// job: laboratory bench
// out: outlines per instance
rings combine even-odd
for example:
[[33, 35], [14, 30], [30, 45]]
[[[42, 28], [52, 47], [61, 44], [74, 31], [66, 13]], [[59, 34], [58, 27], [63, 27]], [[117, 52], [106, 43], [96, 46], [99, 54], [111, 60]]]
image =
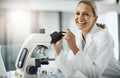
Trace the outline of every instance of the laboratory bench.
[[[7, 74], [7, 78], [16, 78], [15, 75], [15, 71], [8, 71]], [[70, 77], [73, 78], [88, 78], [86, 77], [82, 74], [79, 72], [77, 72], [74, 77]], [[46, 76], [40, 78], [66, 78], [62, 75], [58, 75], [58, 77], [56, 76], [51, 76], [53, 77], [48, 76], [44, 77]]]

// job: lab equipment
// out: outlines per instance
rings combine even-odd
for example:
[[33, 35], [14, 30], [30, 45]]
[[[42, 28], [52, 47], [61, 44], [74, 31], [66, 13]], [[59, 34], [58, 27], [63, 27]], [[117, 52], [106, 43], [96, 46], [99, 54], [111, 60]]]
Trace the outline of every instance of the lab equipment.
[[18, 55], [16, 62], [16, 72], [15, 74], [17, 78], [37, 78], [37, 74], [39, 75], [41, 74], [36, 73], [40, 71], [41, 64], [42, 65], [46, 65], [50, 63], [47, 61], [52, 61], [56, 59], [52, 58], [46, 57], [46, 55], [48, 51], [50, 45], [51, 39], [50, 35], [49, 34], [41, 33], [32, 33], [26, 40], [23, 44]]
[[47, 51], [48, 53], [49, 46], [53, 43], [55, 43], [62, 38], [63, 35], [61, 34], [64, 33], [63, 31], [59, 32], [54, 32], [51, 34], [47, 34], [46, 35], [45, 30], [42, 29], [42, 32], [38, 33], [32, 33], [26, 40], [23, 44], [18, 55], [16, 62], [16, 72], [15, 74], [17, 78], [41, 78], [41, 74], [40, 73], [41, 69], [41, 65], [48, 65], [49, 63], [49, 61], [53, 61], [56, 59], [52, 58], [46, 57]]
[[56, 31], [51, 34], [50, 35], [52, 39], [51, 41], [51, 45], [53, 43], [55, 43], [61, 39], [63, 38], [61, 37], [65, 36], [61, 34], [66, 32], [61, 31], [59, 32]]

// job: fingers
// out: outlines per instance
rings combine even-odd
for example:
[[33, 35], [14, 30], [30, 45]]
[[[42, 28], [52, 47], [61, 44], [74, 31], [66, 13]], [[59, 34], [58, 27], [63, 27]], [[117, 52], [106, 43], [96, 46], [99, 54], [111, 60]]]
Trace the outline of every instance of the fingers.
[[52, 45], [54, 50], [55, 50], [55, 54], [56, 56], [59, 55], [60, 51], [61, 53], [61, 47], [60, 47], [62, 40], [58, 41], [57, 43], [53, 43]]
[[60, 46], [62, 44], [63, 40], [63, 39], [60, 40], [55, 43], [52, 43], [53, 46]]
[[65, 36], [62, 38], [69, 39], [73, 36], [73, 33], [68, 29], [62, 31], [66, 33], [63, 33], [61, 34]]
[[63, 32], [68, 33], [72, 32], [68, 29], [65, 30], [63, 30]]
[[56, 44], [59, 46], [62, 44], [63, 40], [62, 38], [61, 40], [59, 40]]
[[67, 33], [63, 33], [64, 36], [63, 39], [69, 39], [69, 37]]

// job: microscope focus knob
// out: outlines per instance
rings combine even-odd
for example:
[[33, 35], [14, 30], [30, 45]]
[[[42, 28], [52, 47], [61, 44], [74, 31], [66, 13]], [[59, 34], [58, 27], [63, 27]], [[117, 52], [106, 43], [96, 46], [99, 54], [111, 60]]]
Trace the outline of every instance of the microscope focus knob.
[[33, 66], [28, 66], [26, 70], [28, 74], [36, 74], [37, 72], [37, 67]]

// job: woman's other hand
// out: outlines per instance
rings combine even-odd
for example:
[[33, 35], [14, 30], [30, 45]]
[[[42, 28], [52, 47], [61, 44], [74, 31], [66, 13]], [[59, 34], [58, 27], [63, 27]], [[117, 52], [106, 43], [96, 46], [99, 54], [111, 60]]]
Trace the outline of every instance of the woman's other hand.
[[63, 39], [62, 39], [57, 42], [52, 44], [53, 47], [56, 53], [56, 56], [58, 56], [61, 51], [61, 46]]

